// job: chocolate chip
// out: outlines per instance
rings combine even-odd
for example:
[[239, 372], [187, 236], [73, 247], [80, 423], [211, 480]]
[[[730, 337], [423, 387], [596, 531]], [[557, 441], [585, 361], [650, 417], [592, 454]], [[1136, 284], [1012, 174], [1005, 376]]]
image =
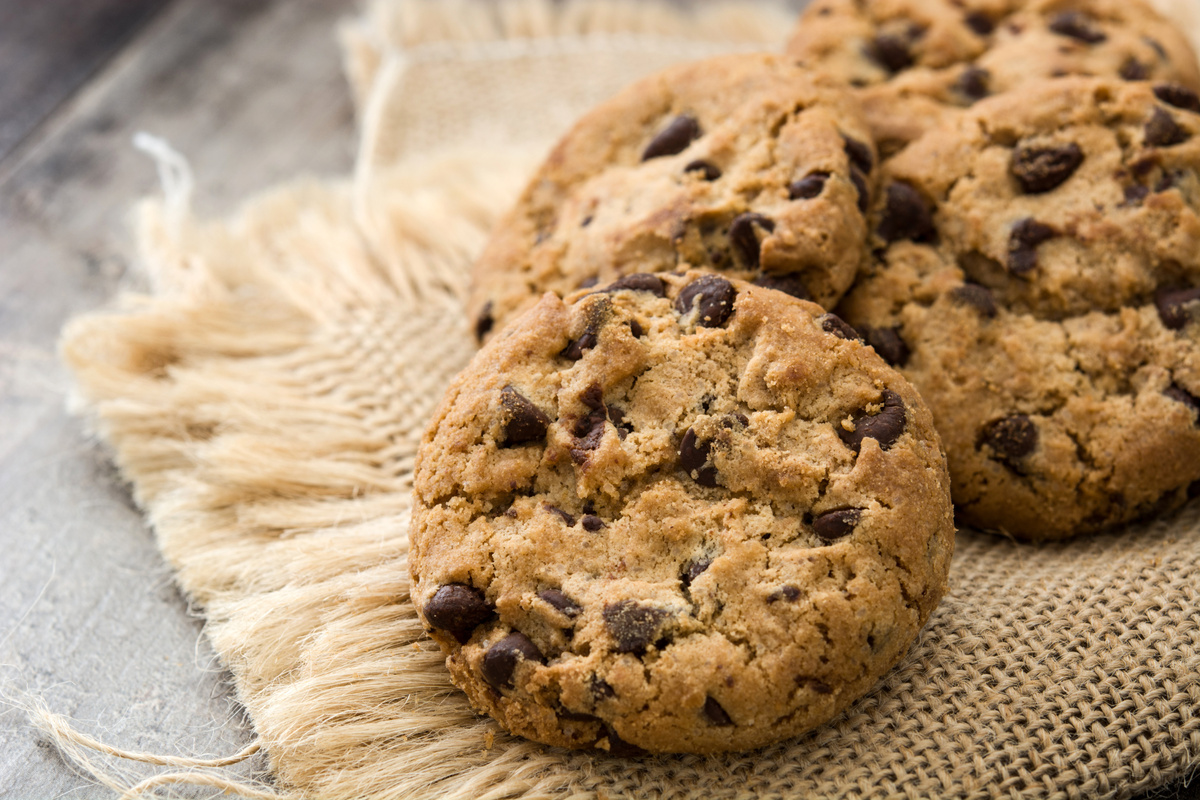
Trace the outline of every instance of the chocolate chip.
[[809, 300], [810, 296], [800, 273], [788, 273], [783, 275], [764, 274], [753, 281], [753, 285], [782, 292], [798, 299]]
[[1168, 388], [1164, 390], [1163, 394], [1175, 401], [1182, 403], [1187, 406], [1198, 415], [1193, 424], [1200, 424], [1200, 398], [1192, 394], [1182, 387], [1173, 382]]
[[487, 301], [476, 318], [474, 328], [474, 333], [477, 341], [482, 342], [484, 338], [492, 329], [495, 321], [492, 315], [493, 305], [492, 301]]
[[606, 416], [603, 410], [594, 410], [588, 415], [577, 420], [573, 430], [576, 440], [571, 448], [571, 455], [576, 462], [581, 464], [587, 461], [591, 452], [599, 448], [606, 430]]
[[715, 699], [710, 696], [706, 698], [704, 706], [704, 714], [712, 724], [719, 726], [730, 726], [734, 724], [732, 720], [727, 713]]
[[683, 436], [679, 448], [679, 461], [680, 467], [702, 486], [713, 487], [717, 486], [717, 469], [712, 466], [705, 466], [709, 458], [712, 442], [698, 441], [693, 429], [689, 428]]
[[722, 174], [721, 170], [710, 162], [701, 159], [697, 159], [686, 165], [684, 169], [685, 173], [696, 172], [700, 172], [704, 181], [714, 181], [720, 178]]
[[633, 426], [631, 422], [627, 421], [625, 412], [617, 406], [607, 406], [609, 420], [613, 423], [618, 433], [620, 439], [624, 440], [627, 435], [633, 431]]
[[960, 75], [957, 81], [956, 86], [959, 92], [966, 97], [974, 101], [982, 99], [990, 93], [990, 80], [991, 76], [989, 71], [975, 66], [971, 66], [964, 70]]
[[870, 202], [870, 190], [866, 176], [856, 168], [852, 167], [850, 171], [850, 178], [853, 185], [855, 186], [857, 194], [857, 206], [860, 211], [865, 214]]
[[604, 522], [599, 516], [588, 514], [581, 517], [581, 524], [584, 529], [589, 532], [595, 532], [604, 527]]
[[912, 185], [902, 182], [894, 182], [886, 188], [886, 208], [878, 229], [879, 235], [889, 243], [907, 239], [916, 242], [929, 242], [935, 238], [936, 232], [931, 213], [920, 193]]
[[1119, 76], [1125, 80], [1130, 81], [1137, 81], [1146, 80], [1150, 75], [1150, 68], [1141, 62], [1135, 57], [1130, 57], [1123, 63], [1118, 72]]
[[738, 412], [733, 414], [728, 414], [721, 418], [720, 424], [724, 429], [746, 428], [749, 424], [749, 418], [744, 414]]
[[818, 319], [820, 326], [825, 332], [830, 333], [843, 339], [854, 341], [864, 341], [861, 335], [851, 326], [835, 314], [827, 313]]
[[877, 328], [863, 327], [862, 333], [867, 343], [891, 366], [902, 367], [906, 364], [911, 353], [907, 344], [901, 336], [899, 327]]
[[966, 283], [955, 288], [949, 292], [949, 296], [954, 302], [971, 307], [987, 318], [994, 318], [998, 312], [993, 293], [987, 287], [972, 283]]
[[1148, 187], [1138, 184], [1128, 186], [1124, 188], [1124, 201], [1121, 205], [1126, 207], [1138, 205], [1151, 193]]
[[1145, 143], [1150, 146], [1159, 147], [1168, 147], [1180, 144], [1190, 139], [1191, 134], [1177, 123], [1172, 115], [1160, 107], [1156, 107], [1150, 119], [1145, 126]]
[[642, 155], [642, 162], [655, 158], [678, 154], [687, 148], [690, 143], [701, 136], [701, 130], [697, 120], [692, 115], [684, 114], [676, 117], [648, 144]]
[[491, 646], [486, 652], [481, 662], [480, 671], [485, 681], [497, 689], [511, 688], [513, 675], [520, 661], [544, 663], [544, 657], [535, 644], [523, 633], [513, 632]]
[[591, 276], [580, 281], [577, 285], [578, 289], [590, 288], [599, 284], [599, 276]]
[[603, 612], [604, 623], [616, 643], [616, 651], [622, 653], [639, 653], [658, 638], [659, 629], [669, 616], [667, 611], [630, 600], [624, 600], [605, 605]]
[[813, 529], [817, 536], [826, 542], [832, 542], [842, 538], [853, 532], [862, 515], [862, 509], [854, 508], [847, 508], [827, 512], [817, 516], [812, 523]]
[[603, 389], [599, 382], [592, 381], [581, 393], [579, 397], [584, 406], [592, 410], [601, 410], [605, 409], [603, 397]]
[[1077, 144], [1072, 142], [1061, 145], [1041, 146], [1024, 146], [1015, 150], [1010, 165], [1010, 172], [1026, 194], [1041, 194], [1055, 189], [1072, 176], [1084, 160], [1084, 154]]
[[775, 222], [762, 214], [747, 212], [738, 216], [732, 221], [729, 232], [731, 243], [748, 266], [755, 267], [759, 266], [761, 245], [758, 238], [756, 227], [769, 233], [775, 230]]
[[884, 390], [882, 394], [883, 408], [877, 415], [870, 416], [863, 412], [854, 418], [854, 431], [847, 431], [840, 425], [836, 426], [838, 434], [845, 444], [857, 453], [860, 449], [862, 441], [868, 438], [875, 439], [882, 450], [886, 451], [900, 438], [906, 427], [906, 409], [901, 397], [890, 390]]
[[1016, 467], [1021, 459], [1030, 453], [1036, 448], [1039, 436], [1036, 424], [1027, 415], [1014, 415], [989, 422], [981, 429], [976, 444], [976, 449], [981, 449], [985, 444], [993, 450], [991, 457], [1011, 467]]
[[560, 517], [567, 527], [573, 527], [575, 524], [575, 517], [564, 510], [551, 504], [545, 504], [544, 507], [547, 511]]
[[789, 200], [814, 199], [821, 194], [831, 173], [821, 171], [816, 171], [792, 183], [789, 187]]
[[1022, 275], [1034, 269], [1038, 264], [1037, 246], [1059, 235], [1054, 229], [1031, 218], [1025, 218], [1015, 223], [1010, 234], [1009, 245], [1008, 268], [1013, 274]]
[[486, 602], [481, 592], [465, 584], [448, 584], [440, 587], [423, 609], [424, 615], [429, 624], [434, 628], [451, 634], [462, 644], [466, 643], [477, 626], [491, 619], [494, 611]]
[[537, 442], [544, 440], [550, 420], [547, 415], [510, 385], [506, 385], [500, 393], [501, 447], [510, 447]]
[[874, 167], [874, 158], [870, 146], [863, 142], [843, 134], [844, 150], [852, 164], [863, 172], [869, 174]]
[[805, 676], [798, 676], [794, 679], [797, 686], [808, 688], [817, 693], [822, 694], [833, 694], [833, 688], [827, 683], [819, 679]]
[[1184, 328], [1190, 320], [1200, 318], [1200, 287], [1191, 289], [1177, 290], [1160, 290], [1155, 297], [1155, 303], [1161, 320], [1164, 326], [1172, 330], [1178, 330]]
[[1154, 190], [1157, 194], [1167, 191], [1176, 186], [1177, 181], [1181, 176], [1180, 171], [1167, 171], [1165, 170], [1155, 185]]
[[638, 320], [634, 319], [630, 319], [628, 324], [630, 329], [631, 337], [640, 339], [644, 334], [644, 329]]
[[695, 305], [698, 309], [698, 316], [696, 324], [705, 327], [717, 327], [723, 325], [733, 312], [733, 306], [737, 291], [728, 280], [714, 275], [705, 275], [690, 283], [681, 290], [675, 301], [676, 310], [682, 315], [688, 314]]
[[589, 681], [589, 690], [594, 701], [597, 702], [615, 697], [616, 693], [613, 687], [608, 683], [594, 674]]
[[1077, 11], [1066, 11], [1058, 14], [1051, 20], [1049, 27], [1052, 32], [1090, 44], [1096, 44], [1106, 40], [1107, 36], [1104, 32], [1096, 28], [1094, 18], [1087, 14]]
[[577, 361], [581, 359], [586, 351], [595, 347], [598, 342], [598, 337], [596, 333], [590, 330], [586, 330], [578, 339], [569, 342], [566, 348], [562, 351], [561, 355], [573, 361]]
[[607, 286], [602, 292], [607, 293], [613, 293], [624, 290], [644, 292], [648, 292], [659, 297], [665, 297], [666, 293], [664, 284], [661, 278], [655, 275], [647, 273], [636, 273], [623, 276]]
[[801, 595], [799, 588], [791, 584], [787, 584], [772, 592], [767, 598], [767, 603], [770, 604], [783, 600], [793, 602], [798, 599]]
[[1170, 83], [1155, 85], [1153, 92], [1158, 99], [1172, 106], [1195, 113], [1200, 113], [1200, 96], [1194, 91], [1182, 85]]
[[892, 34], [880, 34], [868, 43], [864, 49], [867, 56], [893, 74], [912, 66], [914, 60], [909, 48], [909, 42], [903, 37]]
[[966, 14], [964, 18], [964, 22], [973, 32], [982, 37], [987, 36], [994, 32], [995, 24], [988, 16], [981, 12], [976, 11]]
[[578, 616], [581, 611], [581, 607], [565, 595], [562, 591], [555, 589], [549, 589], [539, 592], [538, 597], [566, 616], [572, 618]]
[[684, 567], [681, 577], [681, 582], [684, 587], [688, 587], [691, 583], [711, 566], [712, 560], [706, 557], [688, 562]]

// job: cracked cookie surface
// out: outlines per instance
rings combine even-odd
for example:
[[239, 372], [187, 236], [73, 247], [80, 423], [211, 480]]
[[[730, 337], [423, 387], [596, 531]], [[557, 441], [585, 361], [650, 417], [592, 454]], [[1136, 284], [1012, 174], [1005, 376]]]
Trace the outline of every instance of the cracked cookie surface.
[[1032, 81], [1072, 75], [1179, 83], [1200, 90], [1200, 71], [1193, 50], [1177, 27], [1142, 0], [818, 0], [807, 8], [788, 46], [788, 54], [808, 67], [824, 70], [845, 83], [857, 86], [867, 119], [883, 151], [889, 155], [945, 118], [986, 97], [1015, 89]]
[[474, 268], [468, 308], [480, 341], [550, 291], [561, 295], [629, 273], [698, 268], [755, 281], [831, 307], [847, 289], [866, 257], [864, 211], [872, 196], [877, 165], [874, 146], [855, 100], [843, 89], [816, 84], [810, 74], [777, 55], [745, 54], [720, 57], [675, 67], [638, 82], [584, 116], [556, 146], [511, 211], [497, 227]]
[[1050, 539], [1099, 530], [1179, 507], [1200, 487], [1200, 273], [1200, 97], [1181, 86], [1070, 78], [983, 102], [952, 124], [928, 134], [886, 163], [879, 206], [874, 210], [877, 262], [839, 307], [839, 313], [912, 381], [930, 404], [949, 459], [955, 501], [963, 522], [1032, 539]]
[[752, 748], [795, 735], [831, 718], [868, 690], [906, 651], [944, 591], [954, 532], [945, 464], [927, 408], [910, 384], [817, 305], [742, 282], [694, 272], [662, 275], [632, 274], [605, 288], [562, 300], [551, 294], [493, 339], [454, 382], [423, 441], [416, 466], [412, 545], [413, 599], [427, 627], [445, 651], [452, 678], [481, 710], [515, 733], [553, 745], [619, 750], [632, 746], [655, 752], [709, 752]]

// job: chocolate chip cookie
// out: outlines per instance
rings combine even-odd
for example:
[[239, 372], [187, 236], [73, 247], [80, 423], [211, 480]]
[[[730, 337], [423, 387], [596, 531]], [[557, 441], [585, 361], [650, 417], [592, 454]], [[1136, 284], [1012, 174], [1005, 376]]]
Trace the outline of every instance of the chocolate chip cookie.
[[468, 307], [481, 341], [549, 290], [561, 295], [633, 272], [654, 272], [696, 267], [758, 282], [831, 307], [842, 295], [865, 259], [863, 215], [875, 184], [876, 153], [856, 103], [844, 90], [819, 85], [804, 71], [780, 56], [743, 53], [675, 67], [637, 83], [585, 116], [553, 150], [513, 209], [498, 226], [475, 267]]
[[713, 274], [630, 274], [600, 290], [561, 300], [551, 293], [492, 340], [454, 382], [423, 441], [416, 468], [411, 560], [414, 601], [431, 634], [446, 651], [451, 676], [476, 705], [514, 733], [563, 747], [638, 748], [656, 752], [709, 752], [750, 748], [798, 734], [834, 716], [865, 691], [902, 656], [943, 593], [954, 538], [948, 479], [929, 413], [914, 389], [836, 318], [810, 302]]
[[824, 70], [855, 86], [881, 150], [888, 155], [937, 124], [941, 119], [990, 95], [1012, 90], [1029, 82], [1054, 77], [1077, 75], [1177, 83], [1200, 90], [1200, 68], [1185, 37], [1143, 0], [816, 0], [803, 16], [788, 46], [789, 54], [803, 64]]
[[887, 163], [874, 225], [877, 263], [848, 296], [838, 312], [915, 384], [931, 407], [948, 455], [956, 504], [964, 522], [1030, 539], [1052, 539], [1102, 529], [1178, 507], [1200, 486], [1200, 276], [1200, 96], [1181, 85], [1066, 78], [982, 102], [947, 127], [928, 133]]

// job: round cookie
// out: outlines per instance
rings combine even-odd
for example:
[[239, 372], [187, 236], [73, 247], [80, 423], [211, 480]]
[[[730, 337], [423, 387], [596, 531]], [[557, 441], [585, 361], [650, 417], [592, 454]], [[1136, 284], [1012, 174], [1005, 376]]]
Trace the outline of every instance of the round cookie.
[[844, 90], [817, 85], [808, 73], [776, 55], [741, 53], [678, 66], [638, 82], [583, 117], [552, 151], [510, 213], [500, 222], [474, 268], [468, 307], [480, 340], [537, 301], [545, 291], [565, 294], [633, 272], [657, 272], [696, 267], [762, 283], [830, 307], [842, 296], [865, 259], [865, 212], [874, 184], [876, 154], [856, 102]]
[[804, 65], [826, 71], [839, 80], [861, 88], [857, 92], [882, 153], [891, 154], [947, 117], [985, 97], [1012, 90], [1033, 81], [1070, 75], [1175, 82], [1200, 90], [1200, 67], [1186, 38], [1144, 0], [817, 0], [806, 10], [788, 46], [788, 53]]
[[929, 413], [912, 386], [817, 305], [719, 275], [631, 274], [604, 289], [562, 300], [551, 293], [484, 347], [450, 388], [423, 441], [416, 466], [411, 559], [414, 602], [431, 634], [444, 649], [453, 681], [509, 731], [552, 745], [617, 749], [630, 745], [656, 752], [710, 752], [751, 748], [796, 735], [836, 715], [867, 690], [904, 654], [944, 591], [954, 534], [947, 473]]
[[950, 126], [928, 133], [887, 163], [875, 225], [878, 262], [850, 293], [838, 311], [914, 383], [932, 409], [950, 464], [955, 502], [963, 522], [1029, 539], [1053, 539], [1102, 529], [1179, 507], [1200, 484], [1200, 291], [1200, 97], [1178, 86], [1067, 78], [980, 103]]

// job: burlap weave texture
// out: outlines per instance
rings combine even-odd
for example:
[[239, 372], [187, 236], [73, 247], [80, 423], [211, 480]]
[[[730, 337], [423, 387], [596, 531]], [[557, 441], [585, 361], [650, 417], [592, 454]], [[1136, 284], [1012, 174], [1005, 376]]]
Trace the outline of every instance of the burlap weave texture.
[[407, 594], [406, 535], [414, 447], [443, 387], [475, 350], [459, 304], [471, 260], [550, 142], [575, 116], [635, 77], [676, 61], [753, 45], [773, 47], [788, 31], [779, 7], [738, 5], [697, 20], [666, 4], [510, 0], [485, 24], [466, 14], [460, 2], [377, 2], [363, 21], [342, 30], [364, 132], [356, 175], [341, 185], [291, 185], [251, 202], [229, 222], [201, 222], [183, 212], [178, 198], [142, 206], [138, 236], [154, 291], [71, 323], [62, 345], [96, 427], [110, 444], [183, 588], [206, 613], [210, 638], [229, 669], [285, 795], [310, 798], [507, 797], [1123, 797], [1179, 779], [1200, 764], [1200, 505], [1193, 503], [1176, 517], [1077, 542], [1030, 546], [968, 531], [959, 533], [950, 590], [910, 654], [872, 693], [830, 724], [800, 739], [744, 755], [622, 758], [554, 750], [510, 737], [472, 711], [449, 683], [438, 648], [424, 637]]

